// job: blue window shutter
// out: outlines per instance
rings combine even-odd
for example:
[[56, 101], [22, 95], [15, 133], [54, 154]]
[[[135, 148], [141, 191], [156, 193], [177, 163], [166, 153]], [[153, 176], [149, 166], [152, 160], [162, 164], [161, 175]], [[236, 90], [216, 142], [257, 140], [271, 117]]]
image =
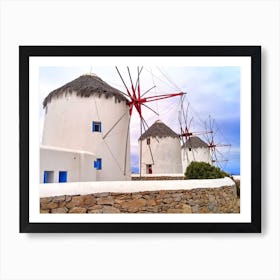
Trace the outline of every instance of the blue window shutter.
[[47, 183], [48, 181], [48, 172], [46, 171], [44, 171], [44, 183]]
[[102, 168], [102, 159], [98, 159], [98, 169], [101, 170]]
[[100, 121], [99, 128], [99, 132], [103, 131], [102, 130], [101, 126], [101, 122]]
[[98, 158], [98, 159], [95, 160], [97, 161], [94, 161], [93, 167], [97, 169], [97, 170], [101, 170], [102, 168], [102, 159]]
[[60, 183], [67, 182], [67, 171], [59, 171], [59, 181]]

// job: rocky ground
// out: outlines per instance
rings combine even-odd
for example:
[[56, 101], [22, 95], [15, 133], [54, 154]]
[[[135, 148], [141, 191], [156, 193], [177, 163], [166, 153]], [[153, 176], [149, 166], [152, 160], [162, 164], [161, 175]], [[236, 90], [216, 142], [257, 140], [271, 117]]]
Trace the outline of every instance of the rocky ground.
[[240, 177], [239, 179], [240, 175], [238, 178], [233, 177], [232, 179], [233, 179], [236, 185], [237, 191], [237, 201], [238, 211], [240, 214]]

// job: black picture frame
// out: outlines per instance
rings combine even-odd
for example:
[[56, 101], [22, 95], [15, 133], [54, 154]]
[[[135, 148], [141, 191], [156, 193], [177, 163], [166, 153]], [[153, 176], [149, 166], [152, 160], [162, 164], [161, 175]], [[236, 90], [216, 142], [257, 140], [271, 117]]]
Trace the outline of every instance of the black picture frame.
[[[20, 135], [20, 226], [20, 233], [209, 233], [261, 233], [261, 46], [19, 46], [19, 109], [20, 125], [19, 129]], [[230, 56], [246, 56], [251, 58], [251, 152], [251, 222], [238, 223], [145, 223], [42, 223], [38, 223], [30, 222], [29, 217], [29, 117], [29, 58], [33, 56], [139, 56]]]

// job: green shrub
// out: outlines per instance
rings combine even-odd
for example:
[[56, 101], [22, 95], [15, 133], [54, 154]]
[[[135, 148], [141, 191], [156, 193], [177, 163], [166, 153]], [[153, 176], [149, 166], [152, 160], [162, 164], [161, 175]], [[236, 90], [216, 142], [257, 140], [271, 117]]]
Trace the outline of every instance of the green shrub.
[[223, 178], [228, 176], [230, 175], [223, 171], [221, 169], [209, 164], [210, 163], [200, 162], [192, 162], [187, 168], [185, 174], [185, 179], [210, 179]]

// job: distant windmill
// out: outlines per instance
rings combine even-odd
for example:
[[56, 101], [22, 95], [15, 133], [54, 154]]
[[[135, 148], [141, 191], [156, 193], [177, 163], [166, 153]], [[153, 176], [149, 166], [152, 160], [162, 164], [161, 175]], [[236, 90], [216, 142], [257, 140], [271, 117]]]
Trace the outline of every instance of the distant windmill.
[[[140, 70], [137, 66], [137, 71], [138, 75], [135, 83], [133, 83], [131, 73], [129, 67], [127, 67], [128, 76], [130, 81], [130, 90], [118, 68], [116, 66], [116, 69], [126, 90], [124, 94], [128, 99], [129, 111], [130, 117], [133, 112], [133, 108], [135, 108], [140, 118], [140, 137], [142, 134], [142, 130], [146, 131], [149, 127], [143, 115], [142, 105], [157, 115], [159, 114], [145, 103], [161, 100], [178, 96], [183, 96], [186, 92], [180, 92], [163, 94], [151, 96], [146, 96], [155, 86], [152, 87], [146, 90], [142, 93], [142, 90], [140, 86], [140, 75], [143, 69], [142, 66]], [[142, 142], [141, 140], [140, 149], [140, 178], [141, 176], [142, 154]], [[126, 143], [128, 142], [129, 128], [127, 128]], [[152, 151], [150, 148], [151, 157], [153, 158]]]
[[[182, 147], [188, 148], [192, 153], [192, 161], [196, 161], [196, 157], [195, 153], [199, 152], [195, 149], [191, 149], [196, 147], [198, 147], [198, 141], [197, 136], [211, 133], [211, 131], [207, 130], [208, 129], [204, 130], [197, 131], [192, 129], [191, 126], [194, 118], [192, 116], [189, 121], [189, 111], [190, 103], [188, 102], [186, 107], [187, 107], [185, 110], [184, 106], [184, 98], [181, 99], [179, 114], [178, 113], [178, 118], [180, 127], [180, 131], [179, 136], [182, 142]], [[189, 153], [187, 153], [187, 149], [184, 149], [183, 155], [183, 159], [184, 157], [189, 155]], [[202, 145], [202, 142], [200, 141], [199, 145]], [[195, 143], [191, 143], [194, 142], [195, 140]]]
[[[222, 169], [224, 169], [226, 166], [228, 162], [228, 158], [227, 157], [229, 153], [231, 145], [231, 144], [224, 142], [223, 143], [221, 137], [222, 139], [223, 137], [225, 142], [225, 138], [223, 135], [220, 129], [217, 125], [215, 119], [213, 119], [209, 114], [209, 118], [208, 123], [206, 121], [205, 124], [206, 129], [208, 128], [211, 133], [205, 136], [211, 153], [212, 163], [218, 167]], [[219, 140], [218, 141], [217, 137], [219, 133], [221, 136]]]

